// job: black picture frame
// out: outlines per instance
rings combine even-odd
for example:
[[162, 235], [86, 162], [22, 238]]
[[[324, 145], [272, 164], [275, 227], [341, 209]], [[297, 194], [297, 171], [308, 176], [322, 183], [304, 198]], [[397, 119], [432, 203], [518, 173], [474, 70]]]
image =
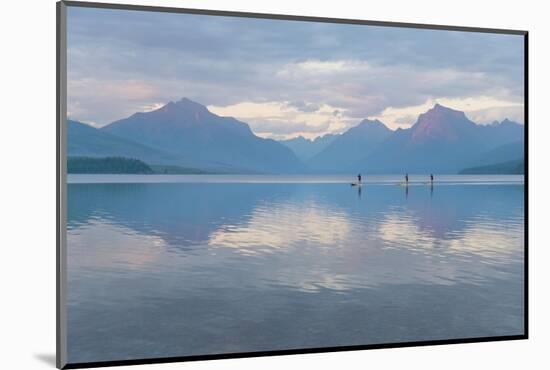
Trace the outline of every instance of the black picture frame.
[[[529, 232], [528, 227], [529, 205], [529, 138], [528, 134], [529, 92], [529, 78], [528, 31], [520, 30], [468, 27], [428, 24], [408, 23], [336, 18], [212, 10], [90, 2], [70, 1], [61, 1], [56, 4], [57, 53], [56, 70], [56, 128], [57, 132], [56, 149], [56, 301], [56, 366], [60, 369], [70, 369], [179, 362], [302, 354], [409, 347], [518, 340], [529, 339], [529, 264], [528, 249]], [[75, 363], [67, 363], [66, 311], [65, 304], [66, 282], [66, 185], [67, 173], [66, 168], [67, 86], [66, 65], [67, 51], [66, 46], [67, 30], [66, 13], [67, 7], [71, 7], [175, 13], [282, 20], [360, 25], [371, 26], [421, 29], [516, 35], [524, 36], [524, 158], [525, 162], [524, 189], [524, 334], [518, 335], [436, 340], [314, 348], [301, 348], [269, 351], [214, 354], [194, 356], [184, 356]]]

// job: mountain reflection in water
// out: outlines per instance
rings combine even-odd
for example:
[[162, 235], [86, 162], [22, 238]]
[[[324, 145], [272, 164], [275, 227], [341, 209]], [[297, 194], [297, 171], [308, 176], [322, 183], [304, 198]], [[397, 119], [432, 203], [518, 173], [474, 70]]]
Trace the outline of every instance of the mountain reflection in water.
[[522, 183], [487, 183], [405, 187], [372, 183], [357, 189], [341, 183], [189, 183], [81, 183], [68, 185], [68, 274], [69, 360], [73, 362], [222, 353], [523, 334], [523, 311], [524, 187]]

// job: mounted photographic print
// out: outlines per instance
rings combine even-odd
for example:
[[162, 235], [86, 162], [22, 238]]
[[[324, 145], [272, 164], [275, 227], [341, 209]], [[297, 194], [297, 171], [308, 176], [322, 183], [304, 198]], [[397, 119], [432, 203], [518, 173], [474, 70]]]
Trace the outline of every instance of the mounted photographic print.
[[58, 368], [69, 368], [470, 342], [527, 338], [527, 32], [322, 18], [74, 2], [60, 2], [58, 12]]

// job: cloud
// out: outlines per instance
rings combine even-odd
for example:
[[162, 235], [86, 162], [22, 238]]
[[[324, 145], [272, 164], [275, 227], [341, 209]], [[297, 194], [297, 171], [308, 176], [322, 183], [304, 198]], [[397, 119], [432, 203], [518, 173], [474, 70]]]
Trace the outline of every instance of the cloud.
[[289, 102], [288, 105], [297, 109], [303, 112], [314, 112], [319, 110], [320, 109], [320, 105], [312, 103], [307, 103], [303, 101], [297, 101], [293, 102]]
[[149, 103], [155, 100], [159, 93], [158, 87], [154, 84], [148, 81], [138, 80], [99, 80], [92, 78], [85, 78], [79, 79], [69, 78], [67, 83], [68, 93], [68, 108], [70, 115], [88, 123], [93, 121], [98, 122], [97, 126], [101, 126], [113, 120], [126, 117], [136, 112], [136, 110], [142, 111], [153, 110], [149, 108], [156, 103]]
[[307, 102], [301, 102], [297, 108], [295, 103], [283, 101], [284, 102], [244, 102], [227, 106], [208, 106], [209, 111], [222, 116], [231, 116], [248, 123], [253, 131], [258, 135], [265, 137], [285, 138], [300, 135], [310, 138], [316, 137], [325, 133], [334, 133], [341, 132], [357, 123], [351, 118], [341, 115], [334, 115], [335, 107], [328, 105], [318, 105], [315, 110], [311, 109], [304, 110], [303, 107], [309, 107], [314, 104]]
[[[73, 118], [95, 122], [100, 126], [169, 101], [187, 97], [250, 123], [253, 130], [277, 122], [266, 135], [289, 135], [292, 127], [311, 136], [315, 129], [329, 122], [325, 132], [338, 132], [368, 117], [386, 117], [394, 127], [405, 126], [413, 108], [440, 99], [463, 101], [483, 96], [497, 101], [510, 103], [508, 107], [483, 104], [478, 107], [476, 117], [502, 119], [499, 114], [519, 115], [519, 105], [523, 100], [523, 38], [519, 36], [290, 21], [68, 7], [68, 106]], [[398, 109], [409, 110], [408, 116], [396, 114]]]
[[359, 60], [323, 60], [311, 59], [302, 62], [290, 63], [283, 66], [277, 73], [277, 77], [294, 79], [303, 78], [304, 75], [309, 75], [318, 78], [322, 78], [326, 76], [348, 74], [366, 73], [370, 67], [367, 62]]
[[482, 124], [489, 124], [495, 121], [501, 121], [505, 118], [523, 124], [524, 122], [524, 109], [523, 105], [512, 105], [508, 106], [491, 107], [475, 111], [466, 112], [468, 117], [475, 122]]
[[320, 124], [315, 125], [311, 125], [305, 122], [294, 122], [291, 124], [287, 124], [287, 122], [278, 120], [272, 120], [266, 121], [256, 120], [250, 125], [256, 133], [262, 136], [273, 137], [273, 136], [282, 137], [290, 134], [294, 134], [297, 132], [315, 134], [316, 137], [319, 133], [324, 133], [331, 127], [331, 121], [326, 121]]

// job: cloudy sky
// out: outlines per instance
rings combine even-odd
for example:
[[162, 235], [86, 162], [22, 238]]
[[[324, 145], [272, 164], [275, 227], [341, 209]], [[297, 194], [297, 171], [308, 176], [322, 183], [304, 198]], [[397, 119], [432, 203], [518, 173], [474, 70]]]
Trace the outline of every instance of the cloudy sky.
[[70, 117], [99, 127], [139, 111], [150, 111], [168, 102], [186, 97], [205, 105], [216, 114], [232, 116], [248, 123], [256, 134], [266, 137], [285, 138], [301, 135], [311, 138], [328, 133], [342, 132], [365, 118], [378, 118], [393, 129], [413, 125], [416, 117], [437, 102], [466, 112], [469, 117], [480, 124], [508, 118], [523, 123], [523, 36], [288, 21], [68, 7], [68, 109]]

